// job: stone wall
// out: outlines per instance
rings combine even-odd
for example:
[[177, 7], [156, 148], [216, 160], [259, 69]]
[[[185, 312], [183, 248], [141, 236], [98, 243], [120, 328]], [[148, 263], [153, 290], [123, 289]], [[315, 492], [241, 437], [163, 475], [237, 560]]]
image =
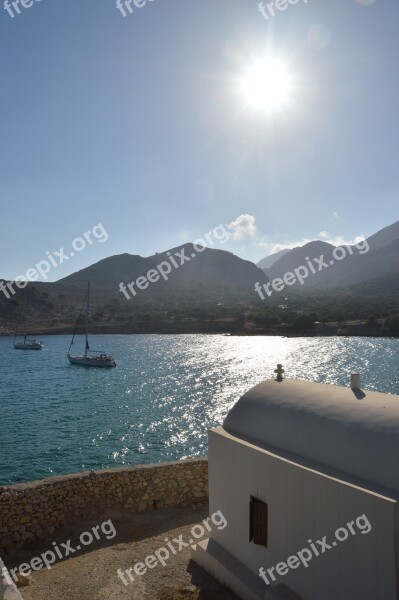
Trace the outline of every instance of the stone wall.
[[48, 539], [61, 527], [79, 519], [94, 519], [109, 507], [136, 512], [168, 506], [190, 506], [206, 502], [208, 495], [208, 465], [206, 459], [190, 459], [183, 461], [79, 473], [79, 474], [50, 478], [25, 484], [19, 484], [0, 488], [0, 555], [5, 552], [9, 553], [26, 544]]

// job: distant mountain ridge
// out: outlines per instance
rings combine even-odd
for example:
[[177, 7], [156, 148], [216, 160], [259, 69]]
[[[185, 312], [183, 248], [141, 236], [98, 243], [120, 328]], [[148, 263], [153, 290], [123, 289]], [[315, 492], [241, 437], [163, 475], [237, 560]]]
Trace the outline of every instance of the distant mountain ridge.
[[[120, 282], [127, 284], [144, 276], [151, 270], [156, 269], [159, 264], [166, 263], [172, 266], [167, 281], [160, 277], [156, 284], [149, 285], [146, 292], [158, 294], [179, 293], [185, 295], [195, 288], [207, 288], [218, 289], [233, 288], [237, 291], [248, 292], [252, 291], [257, 281], [268, 282], [264, 272], [251, 262], [240, 258], [231, 253], [222, 250], [205, 248], [199, 253], [191, 242], [145, 258], [137, 255], [124, 254], [109, 257], [70, 275], [58, 281], [57, 285], [83, 286], [90, 280], [95, 287], [102, 289], [112, 289], [118, 292]], [[177, 268], [173, 263], [174, 258]]]
[[[361, 255], [355, 246], [340, 248], [348, 255], [342, 261], [335, 259], [336, 247], [324, 241], [314, 241], [297, 248], [276, 254], [268, 264], [272, 267], [262, 270], [251, 262], [242, 259], [227, 251], [205, 248], [199, 252], [197, 247], [189, 243], [149, 257], [127, 254], [111, 256], [55, 282], [30, 282], [26, 289], [8, 299], [0, 293], [0, 334], [13, 332], [19, 317], [21, 303], [25, 305], [27, 331], [71, 332], [80, 312], [88, 281], [92, 282], [91, 313], [91, 325], [97, 332], [138, 333], [211, 333], [239, 331], [249, 322], [246, 332], [256, 329], [259, 315], [263, 324], [262, 311], [266, 312], [269, 322], [275, 322], [276, 315], [284, 325], [287, 317], [277, 292], [269, 299], [261, 300], [255, 289], [255, 283], [265, 285], [302, 266], [317, 265], [316, 259], [326, 265], [320, 272], [310, 273], [303, 286], [287, 286], [282, 293], [289, 304], [311, 306], [311, 313], [329, 315], [331, 320], [340, 320], [344, 314], [350, 314], [352, 319], [357, 318], [358, 310], [367, 311], [365, 317], [382, 314], [386, 306], [389, 314], [396, 314], [399, 290], [399, 221], [369, 237], [367, 241], [369, 251]], [[128, 284], [144, 278], [162, 263], [170, 265], [167, 282], [161, 276], [129, 300], [120, 289], [120, 283]]]
[[[306, 281], [306, 289], [324, 289], [340, 287], [363, 283], [379, 278], [380, 281], [385, 277], [389, 280], [399, 276], [399, 220], [395, 223], [384, 228], [371, 236], [364, 242], [350, 246], [342, 246], [338, 254], [346, 256], [339, 261], [333, 254], [337, 247], [323, 241], [312, 241], [301, 247], [294, 248], [282, 256], [278, 256], [270, 268], [263, 269], [268, 279], [283, 278], [286, 273], [295, 272], [299, 267], [304, 266], [311, 270], [308, 264], [309, 260], [317, 269], [316, 274], [310, 273]], [[319, 271], [314, 259], [320, 259], [321, 256], [326, 266]]]
[[259, 268], [263, 269], [267, 269], [272, 267], [276, 261], [291, 251], [291, 249], [284, 249], [280, 251], [275, 253], [274, 253], [263, 259], [257, 263], [256, 264]]
[[[59, 305], [58, 298], [70, 299], [69, 307], [75, 307], [83, 300], [88, 280], [93, 284], [92, 306], [124, 303], [128, 301], [120, 291], [120, 283], [128, 284], [146, 276], [148, 272], [164, 262], [170, 264], [174, 256], [178, 267], [171, 266], [167, 281], [160, 277], [156, 283], [152, 283], [135, 295], [135, 306], [144, 306], [149, 303], [153, 306], [179, 305], [192, 306], [202, 304], [223, 304], [249, 306], [259, 300], [254, 288], [257, 282], [263, 285], [302, 266], [308, 266], [309, 261], [318, 268], [314, 260], [322, 257], [326, 267], [314, 274], [310, 272], [304, 286], [297, 286], [297, 290], [309, 292], [348, 288], [349, 293], [356, 293], [356, 284], [364, 295], [369, 288], [374, 295], [380, 285], [382, 295], [385, 289], [396, 290], [395, 282], [399, 280], [399, 221], [371, 235], [367, 240], [369, 251], [363, 254], [354, 246], [341, 248], [348, 254], [344, 260], [334, 259], [335, 246], [323, 241], [314, 241], [300, 247], [282, 251], [267, 259], [265, 264], [272, 264], [269, 268], [261, 269], [253, 263], [224, 250], [205, 248], [198, 252], [198, 248], [191, 243], [184, 244], [163, 252], [147, 257], [127, 253], [111, 256], [53, 283], [30, 282], [28, 289], [38, 288], [43, 297], [43, 309], [56, 310], [49, 307]], [[11, 301], [0, 296], [0, 314], [15, 314], [10, 306]], [[180, 264], [178, 254], [184, 256], [184, 264]], [[36, 302], [37, 310], [41, 310], [40, 302]]]

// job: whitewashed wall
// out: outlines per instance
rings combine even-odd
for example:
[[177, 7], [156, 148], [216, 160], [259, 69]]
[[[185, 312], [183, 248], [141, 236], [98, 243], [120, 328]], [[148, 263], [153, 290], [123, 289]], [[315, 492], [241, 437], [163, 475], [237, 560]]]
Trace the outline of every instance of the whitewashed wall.
[[[312, 560], [308, 568], [300, 567], [278, 580], [305, 600], [377, 600], [398, 600], [397, 577], [398, 573], [397, 554], [399, 537], [397, 523], [398, 503], [396, 498], [366, 490], [277, 456], [228, 434], [222, 427], [209, 433], [209, 476], [210, 514], [221, 509], [229, 525], [223, 530], [213, 529], [210, 537], [257, 575], [260, 567], [270, 568], [307, 546], [307, 539], [317, 540], [325, 536], [332, 541], [336, 529], [366, 513], [372, 527], [371, 532], [366, 535], [358, 533], [321, 556]], [[249, 503], [251, 494], [269, 504], [269, 540], [267, 549], [249, 542]]]

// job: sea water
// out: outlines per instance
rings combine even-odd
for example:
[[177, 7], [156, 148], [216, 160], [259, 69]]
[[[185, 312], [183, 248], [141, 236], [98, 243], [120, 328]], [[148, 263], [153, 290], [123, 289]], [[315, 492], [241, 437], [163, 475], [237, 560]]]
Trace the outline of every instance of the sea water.
[[[101, 335], [91, 337], [91, 348], [113, 353], [118, 363], [115, 369], [91, 369], [69, 365], [66, 355], [70, 340], [69, 336], [43, 336], [43, 351], [14, 351], [11, 338], [0, 338], [0, 484], [14, 483], [85, 470], [181, 459], [186, 457], [207, 455], [207, 429], [221, 424], [228, 411], [243, 393], [259, 382], [272, 376], [277, 363], [282, 363], [288, 377], [348, 386], [351, 373], [359, 372], [365, 389], [399, 394], [399, 340], [387, 338], [322, 337], [312, 338], [253, 337], [252, 336], [200, 335]], [[75, 339], [75, 352], [82, 351], [84, 344], [82, 337]]]

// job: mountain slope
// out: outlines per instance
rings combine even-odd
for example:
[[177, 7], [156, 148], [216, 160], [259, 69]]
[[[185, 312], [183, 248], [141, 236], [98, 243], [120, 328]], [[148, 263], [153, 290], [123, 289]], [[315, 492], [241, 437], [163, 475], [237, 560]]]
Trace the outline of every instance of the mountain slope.
[[239, 292], [252, 292], [256, 281], [263, 283], [267, 281], [263, 271], [250, 262], [242, 259], [229, 252], [206, 248], [198, 254], [193, 244], [189, 243], [146, 258], [135, 255], [124, 254], [110, 257], [58, 281], [58, 285], [84, 286], [89, 280], [97, 288], [111, 290], [119, 295], [119, 285], [122, 281], [126, 285], [140, 277], [145, 276], [150, 270], [157, 269], [158, 265], [162, 264], [166, 279], [160, 277], [158, 281], [149, 285], [145, 292], [157, 294], [179, 293], [186, 295], [194, 288], [207, 289], [211, 292], [228, 288], [232, 288]]
[[391, 245], [394, 241], [399, 239], [399, 220], [391, 225], [384, 228], [380, 230], [376, 233], [372, 235], [367, 239], [370, 249], [371, 250], [376, 250], [380, 248], [386, 247]]
[[267, 269], [272, 267], [275, 263], [278, 260], [283, 256], [292, 251], [290, 250], [292, 249], [284, 249], [280, 251], [270, 255], [257, 263], [255, 265], [262, 269]]
[[[371, 236], [366, 241], [353, 246], [344, 246], [337, 249], [330, 244], [320, 241], [311, 242], [300, 248], [296, 248], [276, 261], [271, 268], [264, 270], [269, 279], [283, 278], [286, 273], [294, 271], [299, 268], [306, 267], [310, 273], [305, 282], [307, 289], [334, 288], [362, 283], [384, 277], [388, 279], [398, 277], [399, 253], [399, 221]], [[317, 273], [312, 273], [307, 260], [310, 260]], [[319, 270], [320, 260], [322, 259], [323, 267]]]

